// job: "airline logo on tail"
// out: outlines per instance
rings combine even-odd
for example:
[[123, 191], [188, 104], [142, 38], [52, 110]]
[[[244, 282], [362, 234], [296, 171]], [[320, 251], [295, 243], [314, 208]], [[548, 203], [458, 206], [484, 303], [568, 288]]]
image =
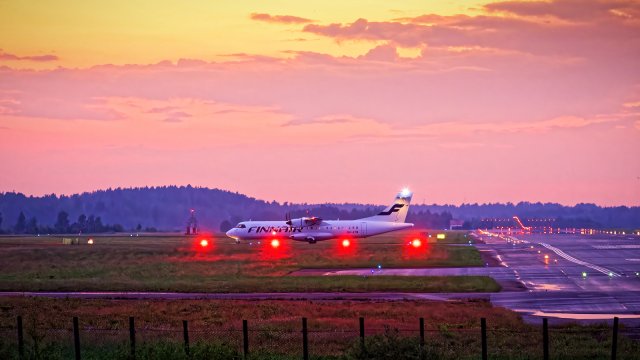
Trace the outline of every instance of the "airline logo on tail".
[[397, 204], [397, 203], [393, 205], [389, 210], [380, 212], [378, 215], [389, 215], [393, 213], [398, 212], [403, 206], [404, 208], [404, 204]]

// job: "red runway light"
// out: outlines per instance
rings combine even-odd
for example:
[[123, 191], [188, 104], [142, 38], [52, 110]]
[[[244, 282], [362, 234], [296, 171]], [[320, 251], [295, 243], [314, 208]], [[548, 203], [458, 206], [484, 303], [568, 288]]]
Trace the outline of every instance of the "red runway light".
[[413, 241], [412, 239], [411, 245], [416, 248], [420, 247], [422, 244], [420, 239], [414, 239]]
[[280, 245], [280, 243], [278, 239], [273, 239], [271, 242], [271, 246], [274, 248], [278, 248]]
[[200, 242], [200, 245], [203, 247], [207, 247], [209, 245], [208, 240], [204, 239], [203, 238]]
[[342, 242], [342, 246], [345, 247], [345, 248], [350, 246], [350, 241], [348, 239], [344, 239]]

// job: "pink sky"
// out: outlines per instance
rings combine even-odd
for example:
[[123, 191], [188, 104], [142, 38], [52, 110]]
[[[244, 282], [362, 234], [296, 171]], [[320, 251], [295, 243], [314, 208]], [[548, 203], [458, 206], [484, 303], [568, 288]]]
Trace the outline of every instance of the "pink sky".
[[498, 2], [436, 13], [428, 8], [402, 11], [395, 8], [366, 15], [350, 8], [349, 19], [333, 19], [322, 13], [277, 9], [243, 9], [238, 18], [247, 26], [228, 25], [228, 32], [269, 31], [282, 38], [268, 50], [257, 40], [240, 53], [230, 45], [212, 37], [213, 56], [198, 52], [199, 46], [176, 45], [173, 57], [163, 56], [165, 43], [133, 26], [121, 28], [113, 35], [115, 43], [147, 37], [145, 57], [110, 43], [102, 55], [89, 36], [70, 40], [69, 47], [52, 48], [37, 39], [26, 37], [24, 48], [10, 47], [10, 38], [0, 39], [0, 191], [20, 191], [28, 194], [71, 193], [114, 187], [176, 184], [215, 187], [244, 193], [261, 199], [296, 202], [350, 202], [387, 203], [396, 190], [409, 185], [419, 203], [550, 201], [571, 204], [588, 201], [603, 205], [640, 205], [640, 1], [590, 1], [560, 0], [548, 2]]

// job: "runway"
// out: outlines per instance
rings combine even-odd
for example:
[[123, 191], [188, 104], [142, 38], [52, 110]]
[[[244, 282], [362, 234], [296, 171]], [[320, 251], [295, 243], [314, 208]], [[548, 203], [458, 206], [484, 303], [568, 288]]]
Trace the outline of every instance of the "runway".
[[574, 235], [553, 235], [536, 234], [532, 235], [506, 236], [494, 236], [480, 235], [480, 239], [485, 243], [476, 245], [479, 250], [486, 250], [494, 252], [503, 266], [512, 269], [517, 279], [523, 283], [527, 289], [534, 291], [617, 292], [630, 291], [640, 291], [640, 259], [640, 237], [636, 236]]
[[496, 306], [502, 306], [527, 315], [577, 319], [595, 319], [599, 316], [615, 316], [640, 319], [640, 260], [640, 236], [592, 235], [574, 235], [540, 234], [510, 236], [481, 234], [477, 237], [485, 243], [476, 245], [479, 250], [492, 251], [503, 267], [511, 269], [514, 275], [527, 289], [526, 294], [504, 292], [491, 295], [491, 302]]

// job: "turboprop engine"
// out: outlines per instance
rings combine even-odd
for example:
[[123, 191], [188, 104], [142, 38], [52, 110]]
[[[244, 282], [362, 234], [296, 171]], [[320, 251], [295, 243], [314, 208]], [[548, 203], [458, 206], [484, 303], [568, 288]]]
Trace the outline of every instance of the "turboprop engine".
[[297, 227], [313, 226], [321, 223], [322, 219], [318, 217], [301, 217], [303, 218], [292, 219], [286, 220], [286, 224], [290, 226]]

